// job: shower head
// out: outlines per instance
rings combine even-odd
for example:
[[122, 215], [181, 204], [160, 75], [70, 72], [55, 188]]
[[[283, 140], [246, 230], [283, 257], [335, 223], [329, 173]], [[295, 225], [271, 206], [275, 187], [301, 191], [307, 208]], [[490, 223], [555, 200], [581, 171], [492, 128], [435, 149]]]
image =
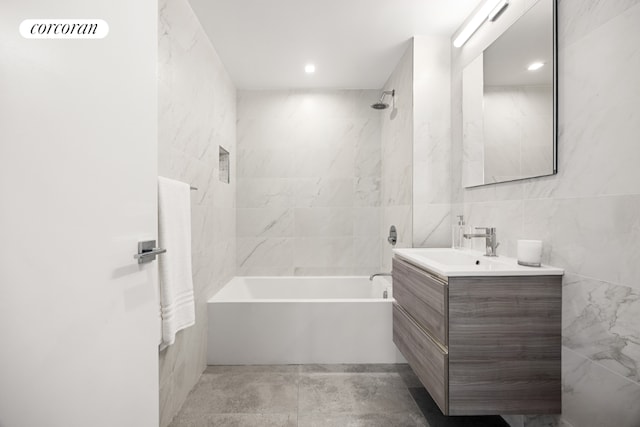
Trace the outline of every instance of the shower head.
[[379, 110], [381, 110], [385, 109], [389, 107], [389, 104], [381, 102], [378, 102], [371, 105], [371, 108]]
[[379, 101], [371, 105], [371, 108], [379, 110], [383, 110], [388, 108], [390, 104], [383, 102], [385, 97], [386, 96], [390, 94], [394, 102], [395, 100], [395, 90], [390, 90], [388, 91], [383, 91]]

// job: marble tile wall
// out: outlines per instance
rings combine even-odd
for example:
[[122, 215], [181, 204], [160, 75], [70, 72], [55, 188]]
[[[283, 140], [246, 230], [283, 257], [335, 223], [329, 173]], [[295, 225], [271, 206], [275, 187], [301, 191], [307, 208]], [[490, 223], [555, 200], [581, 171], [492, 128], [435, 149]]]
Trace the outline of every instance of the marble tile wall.
[[407, 49], [385, 85], [384, 90], [395, 90], [395, 107], [377, 112], [381, 117], [382, 179], [382, 219], [380, 233], [380, 240], [382, 247], [382, 271], [391, 271], [392, 248], [387, 242], [390, 225], [396, 225], [398, 236], [396, 247], [413, 247], [413, 202], [412, 198], [413, 190], [413, 146], [414, 118], [413, 114], [414, 44], [413, 38], [408, 44]]
[[[178, 333], [175, 344], [160, 353], [160, 427], [168, 426], [206, 366], [206, 300], [235, 274], [236, 239], [235, 234], [236, 154], [236, 91], [224, 67], [186, 0], [161, 0], [159, 4], [159, 62], [158, 66], [159, 138], [159, 174], [189, 183], [199, 189], [192, 193], [192, 259], [196, 305], [196, 325]], [[220, 145], [230, 152], [231, 172], [231, 184], [219, 182], [218, 159]]]
[[386, 271], [391, 270], [392, 248], [386, 241], [390, 225], [395, 225], [398, 232], [397, 247], [448, 247], [451, 243], [451, 189], [450, 185], [451, 167], [451, 130], [449, 93], [450, 81], [450, 43], [448, 38], [417, 36], [410, 40], [406, 51], [385, 85], [384, 90], [396, 90], [395, 108], [382, 111], [381, 139], [382, 143], [382, 223], [381, 233], [383, 252], [382, 268]]
[[553, 154], [552, 146], [548, 142], [553, 134], [553, 115], [548, 107], [553, 104], [553, 86], [490, 86], [484, 90], [484, 165], [484, 178], [487, 183], [518, 179], [524, 177], [547, 175], [552, 172]]
[[413, 172], [412, 197], [413, 227], [412, 247], [450, 247], [451, 243], [451, 122], [450, 85], [451, 73], [450, 69], [451, 47], [448, 37], [416, 36], [413, 41], [413, 156], [412, 160]]
[[465, 66], [462, 76], [462, 86], [464, 87], [462, 104], [464, 120], [462, 126], [463, 141], [462, 146], [462, 182], [465, 187], [484, 184], [484, 152], [485, 142], [483, 113], [484, 81], [484, 56], [481, 52], [475, 60]]
[[328, 90], [324, 91], [238, 91], [237, 119], [238, 143], [237, 236], [237, 267], [239, 275], [367, 275], [380, 270], [381, 250], [380, 228], [381, 214], [381, 154], [379, 113], [369, 107], [379, 98], [379, 91], [361, 90]]
[[461, 70], [512, 21], [534, 2], [530, 0], [514, 0], [496, 25], [482, 27], [463, 48], [452, 52], [453, 186], [454, 214], [464, 213], [469, 224], [497, 226], [500, 253], [516, 256], [516, 239], [527, 238], [542, 239], [545, 245], [544, 262], [565, 268], [563, 291], [563, 412], [561, 417], [507, 417], [512, 426], [552, 426], [597, 427], [604, 426], [637, 427], [640, 423], [640, 321], [640, 268], [638, 263], [640, 234], [640, 146], [637, 141], [640, 130], [640, 85], [636, 84], [640, 70], [640, 1], [558, 0], [559, 77], [559, 108], [558, 175], [464, 190], [461, 186], [462, 139]]

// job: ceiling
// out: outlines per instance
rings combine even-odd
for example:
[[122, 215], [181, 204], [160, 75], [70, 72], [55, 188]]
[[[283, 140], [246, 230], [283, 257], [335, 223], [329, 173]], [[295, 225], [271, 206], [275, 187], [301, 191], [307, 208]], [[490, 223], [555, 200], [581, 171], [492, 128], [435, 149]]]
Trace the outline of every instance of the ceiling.
[[[236, 85], [240, 89], [329, 88], [356, 89], [379, 89], [386, 82], [408, 45], [408, 40], [415, 35], [439, 35], [449, 37], [480, 2], [480, 0], [333, 0], [190, 0], [191, 5]], [[306, 63], [315, 63], [317, 72], [308, 76], [303, 70]]]

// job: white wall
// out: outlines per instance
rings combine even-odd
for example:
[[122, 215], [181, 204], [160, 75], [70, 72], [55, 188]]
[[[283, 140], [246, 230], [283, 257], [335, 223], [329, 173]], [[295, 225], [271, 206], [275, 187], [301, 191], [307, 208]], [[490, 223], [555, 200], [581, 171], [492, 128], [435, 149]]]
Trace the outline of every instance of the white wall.
[[[4, 427], [83, 427], [87, 426], [156, 427], [158, 423], [156, 263], [140, 266], [133, 258], [139, 240], [157, 237], [156, 178], [157, 124], [156, 75], [157, 53], [157, 2], [150, 0], [132, 2], [127, 0], [100, 1], [68, 0], [63, 2], [3, 0], [0, 17], [0, 248], [0, 424]], [[100, 40], [25, 40], [19, 35], [18, 26], [24, 18], [103, 18], [111, 27], [107, 37]]]
[[355, 90], [326, 91], [241, 91], [238, 95], [238, 188], [237, 230], [238, 240], [237, 266], [239, 275], [369, 275], [379, 270], [381, 253], [379, 232], [380, 216], [380, 113], [369, 106], [379, 98], [379, 91]]
[[[495, 25], [484, 25], [464, 47], [452, 52], [452, 100], [454, 169], [452, 194], [456, 203], [454, 214], [464, 213], [469, 224], [496, 226], [500, 243], [499, 254], [516, 255], [515, 242], [521, 238], [543, 239], [545, 245], [544, 262], [565, 268], [563, 291], [563, 420], [577, 427], [615, 426], [634, 427], [640, 423], [640, 284], [640, 171], [637, 166], [640, 159], [640, 85], [635, 84], [640, 73], [640, 5], [638, 1], [614, 2], [560, 0], [558, 14], [559, 42], [559, 108], [558, 175], [464, 190], [461, 186], [462, 136], [461, 101], [462, 69], [533, 1], [514, 0]], [[513, 425], [539, 426], [559, 423], [554, 417], [509, 417]]]
[[[158, 112], [159, 129], [158, 166], [160, 175], [186, 182], [199, 189], [192, 192], [192, 259], [196, 308], [196, 324], [177, 334], [175, 344], [160, 353], [160, 426], [168, 425], [181, 406], [206, 367], [207, 329], [206, 300], [235, 275], [236, 240], [235, 236], [236, 158], [236, 90], [228, 74], [186, 0], [161, 0], [159, 17]], [[231, 179], [229, 184], [219, 181], [219, 145], [230, 152]]]

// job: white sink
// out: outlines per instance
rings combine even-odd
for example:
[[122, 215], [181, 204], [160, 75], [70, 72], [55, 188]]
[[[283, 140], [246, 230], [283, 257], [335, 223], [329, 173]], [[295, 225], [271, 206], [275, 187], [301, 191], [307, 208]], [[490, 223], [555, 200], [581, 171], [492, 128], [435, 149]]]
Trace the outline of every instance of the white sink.
[[544, 265], [540, 267], [529, 267], [518, 265], [516, 259], [502, 256], [494, 257], [486, 257], [483, 253], [475, 251], [446, 248], [403, 248], [392, 250], [395, 255], [411, 263], [425, 268], [443, 276], [452, 277], [475, 276], [524, 276], [547, 275], [563, 275], [565, 270]]

